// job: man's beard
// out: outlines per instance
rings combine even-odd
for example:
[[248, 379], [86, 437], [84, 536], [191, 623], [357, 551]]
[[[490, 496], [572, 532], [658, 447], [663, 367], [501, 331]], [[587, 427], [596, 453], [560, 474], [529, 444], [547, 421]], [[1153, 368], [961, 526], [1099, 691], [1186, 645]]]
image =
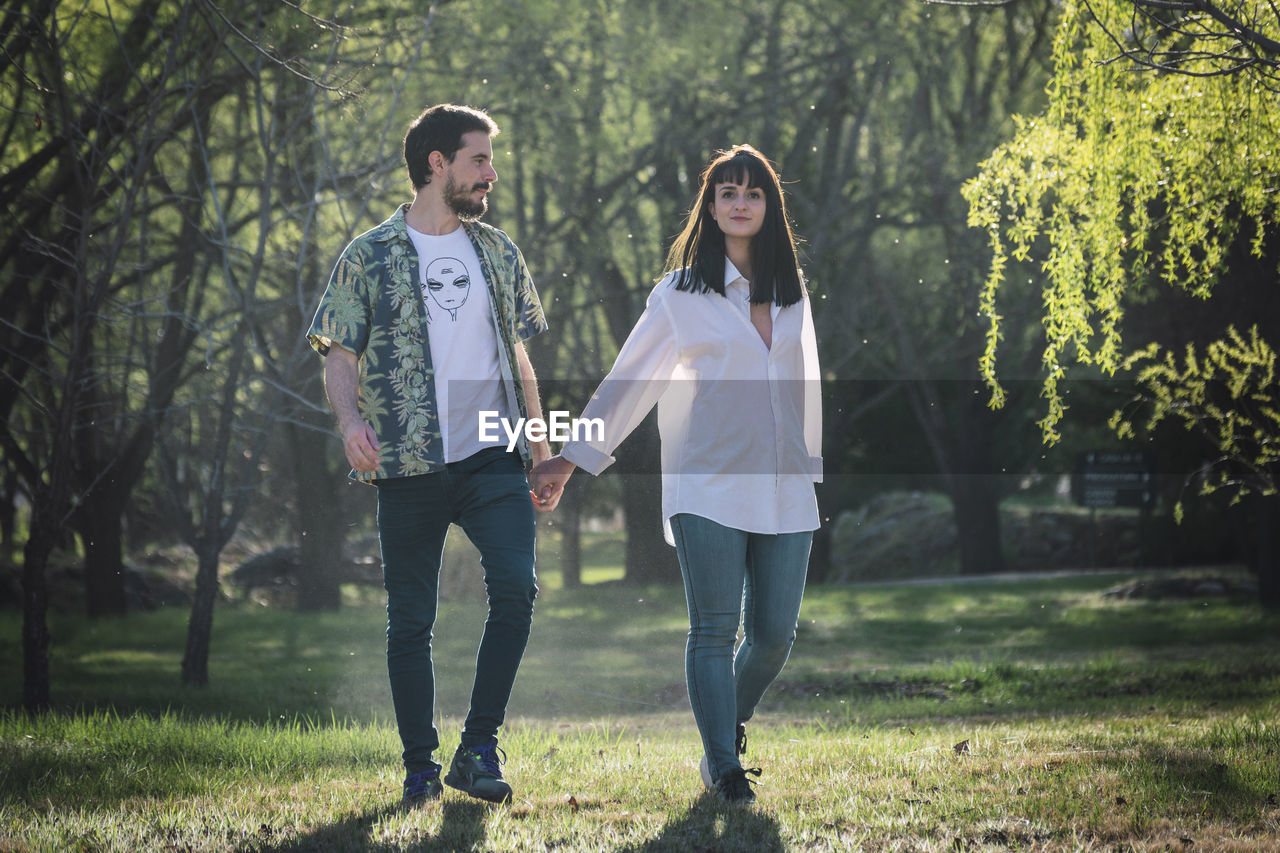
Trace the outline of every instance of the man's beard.
[[484, 182], [475, 184], [466, 190], [462, 190], [450, 176], [446, 182], [442, 198], [449, 207], [460, 219], [470, 221], [479, 219], [487, 210], [487, 195], [482, 197], [478, 202], [471, 198], [471, 193], [480, 188], [489, 188], [489, 184]]

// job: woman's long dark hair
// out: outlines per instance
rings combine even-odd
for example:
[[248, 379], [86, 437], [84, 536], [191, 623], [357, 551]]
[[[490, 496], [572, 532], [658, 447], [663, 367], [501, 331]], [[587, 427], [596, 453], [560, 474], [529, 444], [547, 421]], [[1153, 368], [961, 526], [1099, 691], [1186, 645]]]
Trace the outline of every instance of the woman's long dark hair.
[[676, 289], [698, 293], [713, 291], [723, 296], [726, 247], [724, 234], [710, 212], [717, 183], [734, 183], [762, 189], [766, 199], [766, 210], [761, 229], [752, 240], [751, 249], [753, 270], [750, 285], [751, 304], [767, 304], [775, 302], [784, 307], [800, 301], [804, 296], [794, 239], [778, 175], [767, 159], [751, 146], [743, 144], [718, 153], [703, 172], [698, 197], [668, 255], [666, 272], [677, 271]]

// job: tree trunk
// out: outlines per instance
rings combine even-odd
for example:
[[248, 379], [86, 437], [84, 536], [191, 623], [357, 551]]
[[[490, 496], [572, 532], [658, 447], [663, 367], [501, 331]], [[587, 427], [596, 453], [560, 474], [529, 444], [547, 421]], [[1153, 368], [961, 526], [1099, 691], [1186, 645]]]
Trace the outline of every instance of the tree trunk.
[[624, 582], [632, 585], [673, 584], [680, 583], [681, 575], [675, 550], [667, 544], [663, 536], [662, 520], [660, 511], [661, 487], [659, 475], [632, 474], [625, 477], [622, 487], [622, 500], [626, 533], [625, 564]]
[[1002, 477], [994, 473], [1000, 466], [993, 460], [996, 431], [1000, 417], [985, 406], [982, 394], [973, 393], [973, 386], [968, 382], [950, 383], [941, 397], [950, 416], [947, 428], [939, 432], [934, 444], [945, 449], [936, 457], [952, 501], [957, 530], [962, 575], [975, 575], [1006, 572], [1007, 566], [1003, 549], [999, 505], [1002, 494]]
[[124, 615], [127, 610], [124, 576], [122, 515], [125, 498], [111, 485], [103, 484], [90, 491], [76, 513], [75, 524], [85, 551], [84, 573], [87, 615], [93, 618]]
[[214, 606], [218, 590], [219, 582], [217, 577], [219, 550], [216, 545], [206, 544], [198, 549], [198, 564], [195, 594], [188, 625], [188, 631], [185, 650], [181, 668], [182, 680], [185, 685], [201, 687], [206, 686], [209, 680], [208, 669]]
[[556, 521], [560, 527], [561, 539], [559, 557], [563, 588], [577, 588], [582, 585], [581, 572], [581, 527], [582, 513], [592, 479], [583, 475], [569, 480], [558, 508]]
[[1274, 610], [1280, 609], [1280, 529], [1280, 496], [1253, 495], [1251, 499], [1255, 518], [1252, 554], [1254, 568], [1257, 573], [1260, 600], [1264, 607]]
[[333, 470], [331, 458], [338, 451], [321, 430], [291, 425], [285, 430], [291, 456], [298, 518], [300, 571], [297, 592], [297, 608], [302, 611], [335, 611], [341, 606], [341, 565], [344, 561], [344, 548], [347, 526], [340, 490], [345, 486], [345, 477]]
[[3, 495], [0, 495], [0, 560], [10, 562], [17, 553], [15, 545], [15, 537], [17, 525], [17, 492], [11, 482], [6, 482]]
[[830, 577], [831, 567], [831, 534], [834, 526], [830, 523], [825, 522], [814, 532], [807, 574], [807, 583], [823, 583]]
[[651, 413], [632, 434], [626, 442], [627, 469], [622, 474], [621, 486], [626, 535], [624, 582], [634, 585], [661, 584], [678, 584], [682, 579], [675, 551], [664, 539], [661, 511], [660, 441], [658, 433], [655, 414]]
[[950, 477], [950, 492], [957, 529], [962, 574], [969, 575], [999, 573], [1007, 570], [1002, 544], [1001, 527], [998, 508], [1000, 492], [995, 476], [974, 474]]
[[57, 530], [51, 530], [43, 515], [33, 513], [34, 522], [31, 534], [24, 548], [23, 587], [23, 707], [29, 713], [40, 713], [48, 710], [50, 703], [49, 637], [46, 618], [48, 606], [46, 571], [49, 556], [56, 540]]

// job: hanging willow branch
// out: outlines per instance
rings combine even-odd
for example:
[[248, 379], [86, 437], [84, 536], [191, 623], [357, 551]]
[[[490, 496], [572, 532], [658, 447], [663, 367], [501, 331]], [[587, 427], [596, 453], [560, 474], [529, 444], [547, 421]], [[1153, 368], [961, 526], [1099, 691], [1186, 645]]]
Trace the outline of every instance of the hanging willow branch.
[[[1231, 247], [1244, 244], [1259, 258], [1280, 217], [1280, 173], [1275, 154], [1280, 148], [1280, 130], [1272, 119], [1280, 103], [1279, 90], [1250, 74], [1133, 74], [1130, 66], [1114, 61], [1115, 38], [1095, 23], [1125, 19], [1136, 0], [1065, 0], [1055, 51], [1055, 71], [1048, 108], [1041, 117], [1020, 119], [1017, 136], [994, 152], [963, 190], [970, 205], [970, 223], [987, 231], [993, 258], [979, 308], [988, 323], [987, 347], [979, 365], [997, 407], [1004, 402], [995, 364], [1001, 341], [1000, 293], [1010, 262], [1036, 263], [1042, 270], [1045, 416], [1040, 423], [1047, 441], [1055, 441], [1066, 409], [1059, 385], [1073, 364], [1110, 375], [1125, 370], [1122, 320], [1135, 292], [1157, 282], [1206, 298], [1227, 269]], [[1183, 44], [1185, 54], [1208, 55], [1218, 48], [1209, 36], [1200, 36]]]

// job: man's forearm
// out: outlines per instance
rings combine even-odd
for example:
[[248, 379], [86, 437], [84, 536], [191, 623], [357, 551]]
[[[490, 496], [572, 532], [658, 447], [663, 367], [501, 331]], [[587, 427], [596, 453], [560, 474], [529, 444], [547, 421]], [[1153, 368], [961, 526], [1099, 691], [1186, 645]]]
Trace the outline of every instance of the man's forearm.
[[[527, 354], [522, 344], [517, 344], [517, 358], [521, 375], [528, 418], [544, 421], [536, 375]], [[536, 442], [531, 442], [531, 452], [533, 464], [537, 464], [551, 457], [549, 441], [544, 440]]]
[[364, 420], [358, 408], [359, 367], [357, 357], [351, 352], [335, 345], [327, 354], [324, 372], [326, 395], [337, 418], [347, 460], [355, 470], [364, 473], [373, 473], [380, 469], [380, 447], [376, 436], [372, 429]]
[[349, 426], [363, 422], [358, 406], [359, 367], [354, 354], [335, 346], [330, 351], [325, 360], [324, 376], [326, 393], [330, 406], [337, 418], [339, 429], [344, 435]]

